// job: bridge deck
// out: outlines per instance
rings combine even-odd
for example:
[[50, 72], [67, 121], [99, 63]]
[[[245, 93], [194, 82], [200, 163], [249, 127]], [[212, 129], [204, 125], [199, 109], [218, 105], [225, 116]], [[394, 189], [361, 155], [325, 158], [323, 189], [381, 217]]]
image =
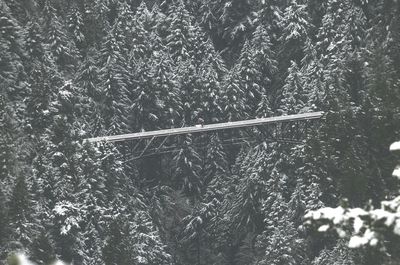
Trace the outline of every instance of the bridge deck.
[[247, 127], [270, 124], [284, 122], [293, 122], [297, 121], [319, 119], [323, 114], [323, 112], [314, 112], [298, 114], [280, 116], [247, 120], [231, 122], [220, 123], [205, 125], [202, 127], [196, 126], [177, 128], [134, 133], [125, 134], [119, 135], [90, 138], [86, 139], [90, 142], [106, 141], [107, 142], [116, 142], [128, 140], [141, 139], [177, 135], [187, 134], [221, 130], [239, 128]]

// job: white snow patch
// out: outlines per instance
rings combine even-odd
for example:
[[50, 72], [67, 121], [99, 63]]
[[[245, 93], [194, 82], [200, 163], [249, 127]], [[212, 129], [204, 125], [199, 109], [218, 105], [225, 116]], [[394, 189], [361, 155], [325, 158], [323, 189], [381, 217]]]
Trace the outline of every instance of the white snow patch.
[[364, 238], [360, 236], [352, 236], [349, 242], [349, 247], [352, 248], [357, 248], [362, 246], [366, 244], [367, 243], [365, 238]]
[[393, 172], [392, 175], [397, 178], [400, 179], [400, 166], [397, 166]]
[[17, 254], [16, 254], [20, 265], [35, 265], [35, 263], [31, 262], [24, 253], [19, 253]]
[[350, 238], [349, 245], [350, 248], [357, 248], [368, 244], [372, 245], [376, 245], [378, 242], [378, 238], [377, 240], [376, 236], [375, 232], [374, 232], [369, 229], [368, 228], [362, 236], [355, 235]]
[[396, 220], [395, 225], [393, 231], [395, 234], [400, 235], [400, 220]]
[[392, 145], [391, 143], [390, 150], [391, 151], [400, 151], [400, 141], [396, 142], [395, 141]]
[[318, 228], [319, 233], [320, 232], [324, 232], [328, 231], [328, 230], [330, 226], [326, 224], [327, 225], [323, 225]]
[[360, 218], [358, 218], [358, 217], [354, 219], [354, 231], [357, 233], [359, 233], [361, 229], [362, 228], [364, 223], [363, 222]]
[[315, 220], [322, 219], [326, 219], [331, 220], [334, 224], [338, 224], [342, 221], [344, 217], [343, 216], [345, 212], [345, 209], [341, 207], [333, 208], [328, 207], [313, 211], [312, 211], [306, 214], [305, 217], [308, 218]]
[[68, 209], [63, 206], [65, 205], [56, 205], [53, 210], [55, 213], [61, 216], [64, 216], [67, 211], [68, 213]]

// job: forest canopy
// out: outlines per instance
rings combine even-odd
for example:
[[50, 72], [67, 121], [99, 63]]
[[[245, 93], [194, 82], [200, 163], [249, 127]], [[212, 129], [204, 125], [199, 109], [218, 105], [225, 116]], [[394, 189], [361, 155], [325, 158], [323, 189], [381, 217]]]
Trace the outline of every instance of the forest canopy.
[[[244, 265], [310, 265], [364, 265], [393, 264], [398, 260], [399, 236], [390, 237], [386, 249], [372, 246], [350, 250], [336, 234], [322, 235], [304, 225], [304, 214], [323, 207], [366, 208], [379, 205], [380, 201], [393, 199], [397, 192], [397, 180], [390, 176], [399, 158], [389, 152], [389, 145], [400, 138], [400, 1], [394, 0], [253, 0], [0, 0], [0, 264], [5, 263], [12, 253], [22, 252], [37, 264], [51, 264], [56, 258], [77, 265], [187, 264]], [[181, 127], [195, 124], [200, 118], [207, 124], [309, 112], [324, 111], [323, 121], [296, 144], [262, 141], [235, 146], [225, 146], [218, 137], [211, 137], [205, 142], [192, 134], [185, 137], [178, 152], [131, 161], [130, 144], [91, 144], [82, 140], [91, 137]]]

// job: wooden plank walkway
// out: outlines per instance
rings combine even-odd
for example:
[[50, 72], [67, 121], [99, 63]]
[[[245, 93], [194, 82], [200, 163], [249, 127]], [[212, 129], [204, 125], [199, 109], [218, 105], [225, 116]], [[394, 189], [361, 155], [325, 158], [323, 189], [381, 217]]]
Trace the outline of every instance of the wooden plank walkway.
[[143, 132], [125, 134], [119, 135], [90, 138], [86, 139], [90, 142], [97, 142], [101, 141], [112, 142], [118, 142], [128, 140], [143, 139], [177, 135], [196, 133], [229, 129], [248, 127], [262, 125], [284, 122], [291, 122], [307, 120], [319, 119], [324, 113], [320, 111], [318, 112], [314, 112], [298, 114], [280, 116], [247, 120], [231, 122], [220, 123], [205, 125], [203, 127], [197, 126], [167, 129]]

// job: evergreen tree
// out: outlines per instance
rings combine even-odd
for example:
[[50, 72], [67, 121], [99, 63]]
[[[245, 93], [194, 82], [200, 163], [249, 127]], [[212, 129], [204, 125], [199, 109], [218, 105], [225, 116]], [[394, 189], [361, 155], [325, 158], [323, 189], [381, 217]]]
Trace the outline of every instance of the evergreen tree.
[[253, 48], [249, 41], [246, 41], [241, 52], [239, 59], [239, 66], [238, 64], [239, 72], [239, 84], [242, 90], [245, 91], [245, 101], [244, 103], [249, 110], [249, 116], [253, 117], [256, 108], [260, 100], [261, 96], [265, 94], [264, 87], [260, 87], [259, 82], [254, 81], [262, 78], [261, 75], [260, 70], [256, 64], [255, 59], [253, 53]]
[[234, 192], [235, 198], [232, 202], [232, 217], [235, 225], [243, 231], [248, 231], [257, 233], [263, 230], [263, 214], [261, 210], [263, 197], [263, 193], [266, 183], [264, 176], [264, 168], [267, 156], [263, 145], [259, 145], [253, 149], [247, 150], [248, 152], [242, 161], [240, 161], [237, 187]]
[[253, 11], [257, 10], [252, 2], [244, 1], [240, 1], [234, 0], [230, 1], [220, 0], [210, 0], [208, 1], [197, 1], [198, 6], [194, 5], [192, 6], [193, 13], [198, 15], [198, 20], [201, 24], [215, 41], [216, 47], [219, 50], [227, 48], [224, 53], [225, 57], [230, 65], [239, 56], [235, 55], [239, 52], [242, 44], [254, 26], [255, 18]]
[[284, 11], [280, 25], [283, 30], [282, 35], [279, 40], [283, 43], [282, 50], [285, 51], [285, 56], [288, 60], [292, 60], [297, 63], [300, 63], [304, 56], [303, 52], [303, 48], [308, 37], [310, 30], [312, 26], [309, 20], [309, 15], [307, 12], [306, 5], [302, 3], [304, 1], [294, 0], [289, 4]]
[[54, 239], [54, 246], [57, 257], [66, 262], [75, 263], [83, 263], [85, 258], [85, 248], [83, 234], [79, 231], [83, 220], [84, 209], [84, 205], [80, 203], [64, 200], [60, 200], [52, 210], [51, 220], [53, 224], [51, 228], [52, 236]]
[[97, 60], [99, 64], [101, 81], [100, 85], [102, 93], [102, 103], [104, 107], [102, 109], [102, 115], [104, 120], [106, 133], [112, 135], [127, 132], [128, 125], [127, 116], [128, 106], [130, 105], [127, 88], [129, 82], [127, 64], [127, 60], [124, 56], [123, 45], [117, 35], [121, 32], [118, 29], [118, 23], [116, 23], [105, 39], [105, 40], [99, 52], [100, 54]]
[[[16, 183], [10, 198], [8, 214], [8, 219], [10, 228], [12, 232], [9, 239], [11, 244], [8, 250], [21, 250], [29, 245], [34, 235], [34, 226], [32, 222], [33, 212], [31, 199], [30, 197], [30, 193], [26, 179], [24, 176], [20, 176], [16, 179]], [[18, 249], [13, 249], [16, 247]], [[17, 245], [22, 244], [19, 246]]]
[[104, 234], [104, 230], [105, 223], [104, 216], [108, 209], [109, 205], [106, 200], [105, 176], [101, 169], [100, 156], [101, 153], [88, 143], [85, 143], [80, 153], [80, 173], [83, 179], [77, 196], [81, 199], [79, 201], [84, 205], [85, 215], [80, 226], [82, 227], [82, 236], [84, 239], [84, 264], [98, 264], [102, 262], [101, 257], [101, 250], [102, 244], [100, 236]]
[[51, 53], [48, 51], [44, 41], [43, 31], [38, 23], [32, 22], [27, 25], [26, 44], [27, 55], [30, 60], [30, 62], [26, 68], [28, 76], [28, 89], [25, 101], [27, 114], [25, 116], [26, 130], [31, 136], [31, 140], [33, 140], [43, 133], [50, 126], [52, 118], [51, 102], [56, 99], [56, 88], [62, 86], [62, 77]]
[[281, 103], [281, 107], [278, 109], [284, 114], [296, 114], [302, 111], [305, 107], [307, 96], [306, 96], [303, 88], [304, 84], [304, 81], [301, 75], [302, 74], [299, 69], [296, 63], [292, 60], [292, 64], [288, 71], [288, 75], [285, 81], [285, 85], [283, 87]]
[[258, 247], [262, 249], [264, 248], [265, 254], [254, 264], [309, 264], [305, 256], [305, 242], [297, 237], [297, 233], [293, 226], [292, 222], [286, 218], [288, 216], [283, 216], [278, 226], [271, 228], [273, 229], [269, 234], [261, 236], [262, 242]]
[[219, 54], [217, 54], [208, 41], [209, 49], [197, 71], [195, 74], [197, 77], [193, 85], [195, 86], [189, 95], [190, 105], [195, 117], [202, 117], [206, 123], [214, 123], [222, 120], [223, 116], [223, 111], [221, 107], [222, 99], [221, 87], [223, 82], [223, 78], [227, 70]]
[[133, 60], [146, 59], [153, 55], [153, 54], [163, 50], [162, 45], [162, 39], [159, 35], [161, 34], [162, 29], [157, 28], [162, 26], [157, 24], [164, 21], [164, 17], [158, 17], [159, 15], [161, 16], [160, 12], [155, 6], [153, 10], [149, 11], [144, 1], [143, 1], [137, 10], [133, 18], [133, 26], [132, 47], [130, 51], [130, 56]]
[[168, 15], [165, 19], [165, 22], [168, 26], [165, 38], [165, 44], [168, 48], [173, 60], [177, 62], [192, 59], [194, 64], [197, 66], [201, 63], [201, 60], [204, 56], [203, 52], [206, 41], [204, 34], [199, 26], [195, 23], [193, 18], [186, 8], [185, 4], [182, 0], [178, 0], [173, 2], [169, 8]]
[[62, 85], [62, 79], [59, 72], [58, 72], [54, 62], [50, 61], [40, 62], [35, 59], [33, 60], [37, 63], [32, 68], [29, 74], [29, 92], [26, 101], [26, 109], [28, 113], [26, 120], [26, 128], [29, 133], [32, 133], [32, 136], [37, 136], [41, 134], [50, 126], [52, 118], [52, 110], [51, 104], [56, 98], [57, 93], [56, 88]]
[[319, 256], [314, 259], [312, 263], [314, 265], [322, 264], [347, 265], [356, 264], [361, 261], [357, 258], [354, 252], [348, 249], [343, 243], [339, 241], [338, 244], [331, 249], [325, 249], [320, 252]]
[[43, 10], [45, 33], [46, 41], [53, 55], [58, 66], [60, 66], [63, 70], [68, 72], [72, 70], [75, 66], [78, 55], [75, 44], [70, 40], [65, 26], [57, 15], [57, 11], [52, 4], [50, 0], [46, 0]]
[[[74, 264], [313, 264], [396, 264], [396, 240], [388, 239], [381, 253], [374, 249], [348, 250], [341, 240], [331, 237], [325, 238], [306, 229], [303, 223], [304, 213], [325, 206], [335, 206], [347, 196], [349, 205], [360, 207], [370, 198], [373, 205], [385, 197], [391, 197], [397, 183], [388, 177], [392, 172], [396, 157], [389, 153], [387, 146], [400, 135], [399, 83], [400, 3], [394, 0], [374, 1], [259, 0], [255, 1], [229, 0], [147, 0], [143, 1], [111, 0], [60, 1], [55, 0], [0, 1], [0, 263], [17, 262], [20, 257], [11, 251], [23, 251], [39, 264], [49, 264], [57, 257]], [[166, 143], [179, 149], [173, 154], [122, 162], [129, 154], [128, 145], [101, 143], [94, 146], [81, 141], [87, 137], [163, 129], [307, 112], [316, 110], [325, 112], [321, 122], [302, 134], [302, 144], [271, 143], [260, 129], [222, 132], [169, 137]], [[271, 126], [284, 137], [294, 137], [297, 127]], [[251, 137], [250, 143], [232, 146], [225, 140]], [[263, 142], [253, 147], [252, 140]]]
[[25, 83], [24, 82], [26, 78], [22, 62], [25, 58], [25, 52], [23, 48], [24, 45], [23, 32], [18, 23], [10, 14], [10, 12], [6, 4], [2, 2], [0, 6], [0, 55], [2, 59], [0, 67], [0, 81], [1, 95], [9, 100], [9, 102], [15, 105], [18, 112], [22, 103], [21, 101], [24, 94]]
[[85, 122], [85, 127], [84, 129], [88, 135], [96, 136], [101, 134], [104, 130], [105, 124], [102, 115], [102, 91], [100, 87], [99, 88], [101, 82], [100, 77], [99, 68], [96, 66], [95, 57], [97, 50], [90, 50], [82, 64], [79, 68], [77, 76], [75, 77], [75, 81], [81, 93], [80, 99], [82, 106], [81, 120]]
[[108, 15], [110, 11], [109, 4], [109, 0], [86, 0], [82, 2], [83, 7], [82, 9], [83, 29], [85, 40], [88, 46], [98, 49], [101, 45], [102, 41], [104, 37], [109, 31], [111, 27]]
[[274, 45], [278, 45], [278, 40], [282, 33], [281, 21], [283, 20], [282, 15], [283, 17], [283, 7], [285, 3], [275, 0], [262, 0], [257, 2], [256, 9], [255, 7], [257, 25], [261, 25], [262, 24], [271, 35], [270, 36], [271, 41]]
[[[9, 105], [4, 96], [0, 96], [0, 124], [1, 122], [0, 133], [1, 137], [0, 144], [0, 179], [9, 189], [9, 185], [12, 183], [11, 181], [15, 175], [16, 171], [16, 165], [17, 159], [16, 154], [17, 146], [16, 139], [17, 124], [15, 119], [15, 115], [12, 108]], [[8, 192], [8, 189], [3, 191]]]
[[[254, 57], [253, 62], [255, 66], [257, 74], [256, 74], [255, 78], [258, 89], [253, 92], [255, 103], [258, 104], [258, 112], [261, 106], [267, 104], [262, 100], [268, 100], [269, 103], [267, 105], [271, 108], [275, 107], [275, 102], [277, 95], [277, 89], [276, 84], [278, 65], [276, 55], [274, 50], [267, 30], [264, 26], [260, 25], [255, 30], [253, 34], [252, 43], [252, 57]], [[257, 112], [259, 116], [262, 114]]]
[[46, 232], [42, 231], [38, 236], [33, 239], [32, 245], [30, 249], [31, 249], [31, 259], [39, 264], [50, 264], [50, 263], [55, 261], [55, 255], [53, 247], [52, 242], [49, 237], [51, 236]]
[[229, 172], [229, 167], [225, 151], [223, 148], [220, 138], [216, 135], [212, 135], [209, 140], [209, 143], [206, 148], [206, 158], [204, 168], [205, 182], [208, 187], [208, 184], [212, 185], [210, 192], [218, 194], [223, 194], [223, 192], [219, 189], [223, 189], [221, 181], [225, 180]]
[[227, 121], [234, 121], [241, 120], [247, 118], [248, 112], [248, 108], [245, 103], [245, 96], [244, 91], [242, 87], [240, 87], [240, 78], [238, 66], [234, 66], [230, 71], [225, 78], [223, 88], [224, 86], [223, 97], [223, 106], [224, 106], [223, 110], [225, 114]]
[[182, 147], [174, 157], [173, 160], [175, 170], [174, 175], [175, 182], [177, 187], [183, 190], [188, 197], [192, 200], [196, 200], [201, 194], [203, 190], [204, 186], [204, 180], [201, 174], [201, 159], [198, 153], [195, 149], [193, 145], [193, 138], [190, 136], [184, 136], [181, 143]]
[[76, 3], [72, 3], [72, 5], [69, 10], [69, 12], [67, 15], [67, 27], [73, 39], [74, 43], [81, 55], [84, 55], [85, 51], [84, 49], [85, 47], [86, 39], [85, 41], [84, 28], [84, 21], [83, 16], [80, 9]]
[[[48, 209], [50, 216], [50, 230], [54, 243], [55, 252], [64, 260], [68, 262], [79, 262], [83, 259], [82, 250], [84, 249], [82, 237], [79, 230], [84, 204], [80, 201], [78, 196], [81, 188], [81, 183], [84, 182], [80, 174], [80, 165], [79, 160], [81, 147], [78, 141], [79, 125], [76, 117], [80, 107], [76, 94], [77, 92], [76, 88], [72, 82], [66, 82], [58, 91], [57, 99], [50, 105], [53, 113], [53, 122], [49, 130], [49, 135], [45, 143], [47, 145], [44, 164], [46, 169], [44, 174], [43, 191], [45, 196], [54, 200], [48, 203]], [[46, 166], [47, 158], [51, 165]]]
[[36, 12], [35, 3], [33, 2], [27, 1], [17, 2], [9, 0], [5, 0], [3, 5], [6, 5], [9, 9], [10, 14], [22, 25], [29, 21], [31, 15], [36, 15], [35, 12]]
[[109, 226], [108, 230], [108, 236], [105, 243], [103, 250], [102, 249], [103, 258], [105, 265], [111, 265], [122, 264], [120, 265], [130, 264], [129, 258], [128, 256], [129, 254], [125, 248], [127, 247], [123, 245], [124, 241], [124, 236], [129, 233], [127, 229], [127, 225], [123, 223], [120, 217], [112, 222]]
[[163, 53], [156, 53], [147, 60], [138, 60], [135, 67], [138, 71], [135, 75], [136, 82], [134, 90], [131, 92], [133, 100], [131, 109], [132, 127], [135, 131], [152, 130], [159, 128], [169, 128], [177, 124], [178, 116], [180, 112], [180, 103], [178, 100], [177, 84], [174, 79], [172, 71], [174, 68], [168, 56]]
[[200, 203], [196, 205], [194, 211], [189, 215], [185, 217], [182, 221], [184, 228], [182, 234], [182, 243], [186, 245], [184, 248], [186, 251], [185, 255], [187, 260], [185, 262], [190, 262], [194, 264], [206, 264], [212, 261], [210, 254], [212, 253], [212, 249], [206, 244], [211, 241], [213, 237], [209, 229], [211, 220], [214, 216], [218, 206], [216, 199], [208, 203]]
[[132, 261], [141, 264], [171, 264], [171, 258], [170, 254], [166, 250], [166, 248], [160, 237], [158, 230], [154, 225], [151, 220], [151, 218], [146, 211], [138, 211], [135, 215], [135, 221], [130, 224], [130, 228], [128, 246], [128, 252], [130, 256]]
[[105, 198], [111, 208], [115, 210], [119, 209], [123, 210], [123, 204], [130, 200], [131, 192], [135, 191], [136, 187], [134, 185], [136, 184], [133, 178], [129, 179], [125, 170], [125, 168], [121, 160], [121, 155], [116, 147], [112, 145], [108, 144], [102, 144], [98, 147], [101, 154], [100, 160], [101, 162], [100, 168], [103, 173], [105, 178], [104, 180]]
[[[0, 219], [0, 241], [2, 246], [4, 246], [6, 241], [7, 232], [8, 227], [7, 220], [7, 209], [5, 199], [5, 195], [2, 189], [0, 189], [0, 197], [1, 201], [0, 206], [0, 214], [1, 212]], [[0, 249], [2, 254], [4, 250], [1, 248]]]
[[134, 218], [134, 221], [129, 221], [124, 218], [119, 218], [112, 222], [110, 226], [108, 239], [103, 249], [103, 258], [106, 265], [111, 264], [171, 264], [170, 262], [171, 256], [165, 251], [165, 247], [161, 242], [158, 233], [154, 228], [146, 215], [143, 211], [139, 211]]

